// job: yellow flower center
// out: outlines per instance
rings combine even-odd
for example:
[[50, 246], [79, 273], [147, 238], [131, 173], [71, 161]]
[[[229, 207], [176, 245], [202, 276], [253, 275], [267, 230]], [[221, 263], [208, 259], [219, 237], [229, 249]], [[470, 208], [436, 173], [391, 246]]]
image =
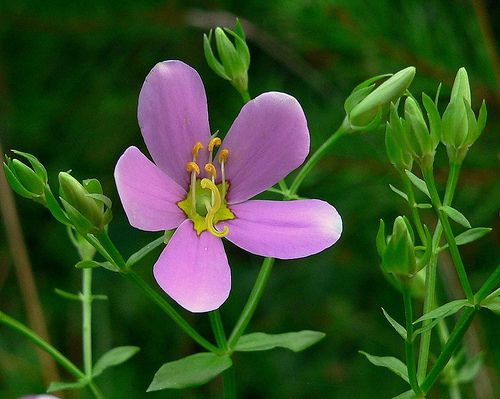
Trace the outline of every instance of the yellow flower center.
[[203, 149], [203, 145], [199, 142], [195, 143], [192, 152], [193, 160], [186, 164], [186, 169], [191, 175], [191, 181], [189, 191], [185, 199], [176, 204], [183, 210], [187, 217], [191, 220], [198, 235], [206, 230], [215, 236], [219, 237], [223, 237], [227, 235], [229, 231], [229, 227], [225, 225], [222, 231], [217, 230], [215, 226], [219, 221], [234, 219], [234, 215], [228, 207], [225, 199], [229, 184], [225, 179], [224, 166], [228, 159], [229, 155], [228, 149], [222, 149], [219, 154], [219, 160], [221, 167], [221, 183], [216, 185], [217, 171], [212, 161], [214, 149], [221, 145], [221, 140], [217, 137], [211, 139], [208, 145], [209, 157], [209, 162], [204, 165], [204, 170], [210, 178], [199, 178], [201, 170], [196, 161], [198, 157], [199, 151]]

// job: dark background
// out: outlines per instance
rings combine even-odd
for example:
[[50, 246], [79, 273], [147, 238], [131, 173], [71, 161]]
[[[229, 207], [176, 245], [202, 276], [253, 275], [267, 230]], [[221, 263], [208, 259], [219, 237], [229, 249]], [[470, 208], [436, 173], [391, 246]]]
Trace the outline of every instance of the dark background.
[[[481, 240], [460, 249], [475, 291], [498, 263], [500, 232], [498, 69], [495, 41], [498, 37], [499, 6], [495, 1], [364, 1], [360, 0], [318, 1], [102, 1], [37, 1], [19, 0], [0, 3], [0, 136], [4, 149], [17, 149], [35, 154], [46, 166], [52, 186], [57, 192], [57, 172], [71, 169], [78, 179], [97, 177], [114, 203], [110, 233], [125, 256], [157, 237], [128, 226], [116, 192], [112, 172], [117, 159], [129, 144], [144, 148], [136, 120], [137, 97], [143, 80], [155, 63], [167, 59], [180, 59], [198, 69], [207, 89], [211, 127], [226, 132], [241, 107], [241, 99], [231, 86], [210, 71], [203, 57], [202, 34], [215, 25], [232, 26], [236, 15], [253, 25], [246, 30], [252, 58], [249, 79], [251, 96], [272, 90], [288, 92], [299, 100], [308, 118], [313, 151], [336, 129], [344, 117], [343, 102], [355, 85], [370, 76], [396, 71], [412, 64], [418, 69], [411, 91], [419, 97], [422, 90], [434, 97], [438, 83], [442, 82], [441, 105], [446, 104], [456, 70], [465, 65], [471, 82], [474, 110], [486, 98], [489, 114], [487, 129], [466, 158], [456, 197], [456, 205], [475, 226], [493, 226], [493, 232]], [[234, 355], [238, 389], [241, 398], [389, 398], [407, 390], [403, 381], [386, 370], [372, 366], [357, 351], [404, 358], [404, 344], [383, 318], [380, 307], [386, 308], [397, 320], [404, 320], [400, 296], [381, 276], [374, 240], [380, 217], [390, 224], [396, 215], [406, 212], [405, 204], [389, 190], [388, 183], [399, 186], [396, 174], [386, 159], [383, 132], [346, 137], [316, 168], [301, 188], [301, 196], [324, 199], [335, 205], [344, 219], [344, 234], [334, 247], [314, 257], [293, 261], [278, 261], [249, 331], [280, 332], [313, 329], [327, 332], [327, 337], [317, 345], [299, 354], [281, 350]], [[203, 388], [144, 394], [153, 374], [163, 364], [199, 350], [174, 324], [125, 279], [102, 269], [94, 273], [95, 292], [109, 295], [109, 301], [94, 303], [94, 345], [96, 357], [114, 345], [139, 345], [142, 351], [128, 363], [109, 371], [97, 381], [109, 398], [201, 398], [221, 396], [221, 383], [217, 380]], [[53, 294], [56, 287], [75, 292], [80, 289], [80, 273], [73, 268], [78, 258], [63, 229], [43, 208], [18, 196], [16, 200], [52, 342], [77, 364], [81, 364], [80, 306]], [[0, 326], [0, 399], [44, 391], [39, 362], [32, 345], [15, 333]], [[494, 399], [500, 365], [499, 324], [493, 313], [484, 311], [476, 319], [466, 342], [471, 353], [482, 347], [487, 356], [480, 383], [464, 387], [465, 398]], [[227, 329], [235, 322], [258, 272], [261, 260], [226, 243], [233, 274], [232, 294], [221, 310]], [[0, 230], [0, 310], [26, 322], [26, 313], [7, 244], [4, 229]], [[451, 262], [445, 255], [441, 260], [440, 298], [455, 299], [463, 296], [450, 268]], [[448, 173], [445, 152], [441, 146], [435, 165], [438, 184], [442, 187]], [[157, 256], [158, 250], [136, 267], [152, 284], [151, 267]], [[185, 315], [200, 330], [211, 336], [207, 316]], [[446, 389], [438, 384], [429, 398], [447, 398]], [[67, 394], [67, 398], [90, 397], [84, 392]], [[423, 215], [432, 225], [433, 215], [427, 210]]]

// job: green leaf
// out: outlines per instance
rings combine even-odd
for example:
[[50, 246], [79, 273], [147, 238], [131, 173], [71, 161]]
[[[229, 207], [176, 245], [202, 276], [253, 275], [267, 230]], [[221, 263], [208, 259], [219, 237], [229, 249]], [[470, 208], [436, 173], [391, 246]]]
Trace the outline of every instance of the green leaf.
[[471, 225], [470, 223], [464, 215], [457, 210], [449, 206], [445, 205], [441, 206], [441, 210], [445, 212], [451, 219], [465, 227], [471, 229]]
[[134, 346], [120, 346], [122, 347], [117, 347], [110, 350], [101, 356], [97, 361], [94, 366], [92, 375], [95, 377], [99, 375], [106, 369], [110, 367], [118, 365], [126, 361], [136, 354], [141, 348]]
[[400, 190], [390, 184], [389, 185], [389, 186], [392, 191], [400, 196], [408, 202], [408, 198], [407, 194]]
[[492, 230], [491, 228], [477, 227], [479, 228], [473, 228], [466, 231], [462, 233], [455, 237], [456, 244], [459, 245], [464, 245], [477, 240], [481, 238]]
[[182, 389], [188, 387], [198, 386], [207, 383], [225, 370], [232, 366], [232, 362], [229, 355], [225, 355], [219, 356], [213, 353], [208, 352], [204, 352], [186, 357], [182, 359], [164, 364], [156, 373], [147, 391], [148, 392], [166, 389]]
[[76, 382], [52, 382], [49, 386], [47, 390], [47, 393], [49, 393], [62, 390], [69, 390], [80, 389], [86, 386], [90, 381], [87, 379], [82, 379]]
[[460, 384], [464, 384], [472, 381], [479, 372], [483, 364], [484, 358], [484, 353], [480, 352], [467, 361], [458, 371], [456, 377], [456, 381]]
[[406, 365], [398, 359], [394, 357], [384, 357], [374, 356], [360, 350], [359, 353], [363, 354], [373, 365], [387, 368], [407, 382], [409, 382], [408, 376], [407, 369]]
[[54, 290], [56, 294], [66, 299], [78, 301], [81, 301], [81, 297], [80, 294], [75, 294], [56, 288]]
[[384, 308], [382, 308], [383, 313], [386, 318], [400, 336], [406, 341], [407, 339], [407, 332], [405, 328], [396, 321], [386, 312]]
[[432, 208], [432, 205], [428, 203], [418, 203], [420, 204], [416, 204], [415, 207], [421, 209], [428, 209]]
[[441, 319], [434, 319], [433, 321], [426, 325], [418, 329], [413, 332], [413, 336], [412, 340], [414, 340], [418, 335], [423, 333], [433, 328]]
[[105, 262], [99, 262], [92, 260], [83, 260], [78, 262], [75, 266], [75, 267], [79, 269], [94, 268], [102, 267], [108, 270], [114, 271], [115, 272], [119, 272], [120, 270], [119, 268], [107, 261]]
[[495, 298], [491, 301], [485, 304], [482, 304], [481, 307], [487, 308], [499, 315], [500, 315], [500, 298], [496, 297], [498, 298]]
[[150, 253], [152, 251], [164, 243], [164, 235], [162, 235], [162, 236], [151, 242], [130, 256], [126, 262], [127, 267], [131, 267], [137, 263]]
[[260, 351], [273, 349], [279, 347], [289, 349], [295, 352], [301, 351], [316, 343], [326, 335], [322, 332], [307, 330], [302, 331], [278, 334], [267, 334], [258, 332], [245, 335], [240, 338], [235, 349], [237, 351]]
[[460, 300], [456, 300], [445, 304], [425, 314], [414, 322], [413, 324], [415, 324], [425, 320], [436, 319], [442, 319], [453, 314], [457, 312], [465, 306], [471, 306], [465, 298]]
[[417, 397], [413, 390], [410, 390], [392, 398], [393, 399], [413, 399], [417, 398]]
[[405, 172], [408, 177], [415, 187], [425, 194], [427, 197], [431, 198], [431, 197], [425, 182], [421, 179], [408, 170], [405, 170]]

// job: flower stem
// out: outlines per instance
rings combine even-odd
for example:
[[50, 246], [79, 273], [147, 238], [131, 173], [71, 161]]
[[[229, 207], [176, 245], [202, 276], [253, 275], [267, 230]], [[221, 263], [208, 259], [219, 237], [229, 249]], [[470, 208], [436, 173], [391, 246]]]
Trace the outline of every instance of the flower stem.
[[426, 183], [430, 193], [432, 202], [443, 229], [456, 270], [463, 289], [467, 298], [470, 303], [473, 303], [473, 294], [458, 248], [447, 216], [442, 209], [442, 205], [436, 187], [432, 170], [432, 168], [422, 168], [422, 172]]
[[450, 335], [450, 337], [429, 373], [421, 385], [422, 392], [426, 393], [430, 390], [444, 368], [457, 348], [466, 332], [477, 310], [475, 307], [466, 307], [463, 312]]
[[499, 287], [500, 281], [500, 265], [496, 267], [495, 271], [491, 274], [483, 285], [475, 295], [475, 304], [479, 304], [495, 289]]
[[347, 118], [345, 118], [341, 125], [312, 155], [302, 167], [296, 176], [291, 185], [289, 190], [289, 194], [292, 195], [296, 194], [305, 177], [309, 174], [314, 167], [326, 154], [331, 148], [341, 137], [350, 132], [350, 127]]
[[239, 339], [243, 334], [247, 326], [255, 311], [259, 301], [262, 296], [265, 287], [273, 267], [274, 262], [274, 258], [268, 258], [270, 257], [264, 259], [255, 284], [253, 288], [242, 312], [232, 332], [228, 341], [228, 347], [229, 351], [233, 351], [237, 344]]
[[235, 376], [234, 365], [229, 368], [223, 372], [223, 381], [224, 399], [236, 399], [237, 397], [236, 386], [236, 380]]
[[209, 313], [210, 320], [212, 329], [217, 343], [220, 349], [227, 350], [227, 340], [219, 311], [216, 310]]
[[83, 348], [83, 353], [84, 371], [87, 377], [91, 379], [92, 373], [92, 333], [91, 329], [92, 317], [92, 293], [91, 289], [92, 285], [92, 268], [85, 268], [82, 275], [83, 279], [82, 290], [82, 326]]
[[[438, 221], [433, 235], [432, 244], [432, 255], [426, 269], [425, 286], [426, 293], [424, 298], [423, 313], [425, 314], [433, 310], [436, 306], [436, 282], [438, 253], [438, 249], [442, 233], [442, 224]], [[427, 371], [428, 361], [432, 329], [423, 332], [420, 340], [419, 357], [417, 373], [417, 377], [419, 381], [423, 380]], [[450, 172], [448, 176], [445, 193], [443, 201], [443, 205], [451, 205], [455, 192], [461, 165], [462, 164], [454, 162], [450, 164]], [[431, 323], [433, 320], [427, 320], [423, 322], [423, 327]], [[408, 177], [404, 173], [403, 179]]]
[[248, 90], [246, 91], [239, 91], [240, 95], [241, 95], [242, 99], [245, 104], [251, 100], [251, 97], [248, 91]]
[[1, 323], [11, 328], [27, 338], [47, 353], [73, 376], [79, 379], [86, 378], [85, 374], [74, 364], [60, 352], [55, 348], [44, 340], [33, 331], [23, 324], [12, 318], [6, 314], [0, 311], [0, 323]]
[[403, 284], [402, 290], [404, 303], [406, 327], [407, 333], [407, 338], [405, 342], [406, 359], [409, 381], [412, 388], [415, 393], [418, 394], [420, 393], [420, 389], [417, 378], [416, 369], [416, 365], [414, 345], [413, 332], [413, 316], [411, 292], [410, 288], [407, 284]]

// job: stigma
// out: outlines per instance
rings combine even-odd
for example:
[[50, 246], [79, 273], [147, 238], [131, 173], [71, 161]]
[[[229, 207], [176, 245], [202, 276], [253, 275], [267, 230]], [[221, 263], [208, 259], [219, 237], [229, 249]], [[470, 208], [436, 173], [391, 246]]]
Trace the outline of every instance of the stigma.
[[[190, 175], [190, 187], [187, 197], [182, 201], [178, 202], [178, 206], [182, 209], [189, 219], [193, 221], [194, 227], [199, 236], [205, 230], [217, 237], [225, 237], [229, 232], [229, 227], [225, 225], [221, 232], [214, 226], [219, 222], [225, 220], [234, 219], [234, 215], [228, 207], [225, 198], [230, 184], [225, 179], [225, 165], [229, 157], [229, 150], [225, 148], [220, 149], [218, 153], [218, 159], [220, 166], [220, 171], [213, 163], [215, 150], [220, 147], [222, 142], [220, 138], [216, 137], [212, 137], [207, 145], [208, 157], [208, 162], [201, 168], [198, 162], [199, 154], [205, 148], [201, 142], [196, 142], [193, 147], [191, 152], [192, 160], [186, 163], [185, 168]], [[215, 183], [220, 176], [220, 184]]]

